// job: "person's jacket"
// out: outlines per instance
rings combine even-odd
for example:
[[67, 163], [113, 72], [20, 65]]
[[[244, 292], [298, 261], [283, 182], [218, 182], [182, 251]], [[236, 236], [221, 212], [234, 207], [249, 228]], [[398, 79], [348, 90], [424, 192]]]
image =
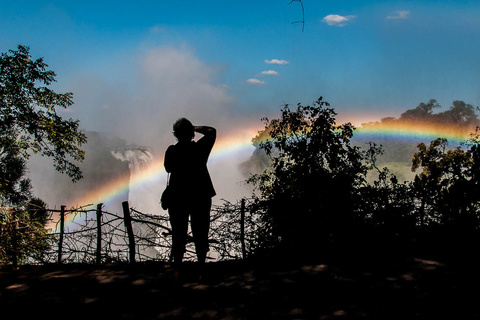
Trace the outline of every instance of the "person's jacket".
[[164, 165], [166, 170], [170, 175], [169, 185], [175, 198], [212, 197], [216, 194], [207, 166], [207, 161], [216, 139], [216, 131], [214, 130], [205, 134], [202, 138], [197, 141], [183, 142], [179, 142], [174, 145], [170, 145], [165, 152]]

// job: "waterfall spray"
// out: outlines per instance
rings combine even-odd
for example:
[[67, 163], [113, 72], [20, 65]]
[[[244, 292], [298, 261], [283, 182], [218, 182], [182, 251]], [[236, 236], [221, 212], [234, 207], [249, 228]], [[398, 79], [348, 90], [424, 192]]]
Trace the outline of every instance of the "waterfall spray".
[[[151, 164], [154, 158], [150, 151], [150, 148], [146, 147], [132, 146], [128, 146], [112, 151], [111, 152], [112, 156], [117, 159], [128, 163], [131, 177], [139, 174]], [[157, 208], [152, 207], [152, 199], [158, 198], [155, 196], [159, 191], [147, 184], [145, 185], [130, 186], [128, 200], [131, 205], [137, 208], [137, 210], [147, 213], [153, 213]]]

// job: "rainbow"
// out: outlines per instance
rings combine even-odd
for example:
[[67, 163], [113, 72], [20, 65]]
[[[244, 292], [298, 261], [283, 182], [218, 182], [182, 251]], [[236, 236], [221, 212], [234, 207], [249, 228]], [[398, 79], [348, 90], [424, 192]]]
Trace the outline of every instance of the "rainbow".
[[430, 141], [439, 138], [444, 138], [451, 142], [458, 144], [467, 140], [471, 133], [475, 132], [475, 126], [468, 128], [464, 128], [460, 129], [456, 126], [452, 126], [418, 122], [402, 122], [393, 120], [391, 123], [376, 123], [371, 125], [365, 124], [354, 132], [354, 137], [362, 139], [370, 138], [379, 139], [388, 139], [405, 140], [413, 142], [419, 142]]
[[[163, 157], [153, 161], [153, 162], [138, 174], [133, 175], [129, 173], [91, 190], [91, 191], [75, 199], [74, 203], [87, 206], [84, 210], [93, 210], [94, 206], [99, 203], [107, 204], [127, 200], [125, 199], [120, 199], [120, 196], [133, 189], [146, 186], [155, 185], [165, 185], [167, 178], [163, 162]], [[215, 144], [209, 159], [209, 164], [215, 165], [215, 163], [227, 160], [250, 148], [253, 150], [251, 140], [258, 132], [259, 128], [251, 128], [231, 132], [227, 137], [220, 137]], [[79, 215], [70, 214], [65, 216], [65, 227], [73, 226], [75, 223], [79, 223], [84, 218]], [[161, 191], [159, 189], [159, 197]]]
[[[470, 130], [460, 130], [449, 127], [427, 124], [420, 124], [398, 123], [391, 125], [378, 124], [372, 125], [365, 125], [357, 129], [354, 133], [354, 138], [367, 139], [374, 141], [377, 139], [398, 139], [422, 142], [426, 140], [431, 140], [441, 137], [458, 143], [466, 140], [474, 129]], [[102, 203], [106, 204], [114, 201], [122, 201], [126, 199], [116, 199], [121, 195], [136, 188], [156, 184], [166, 183], [166, 174], [163, 164], [163, 158], [151, 162], [149, 167], [144, 170], [139, 174], [133, 175], [127, 174], [98, 187], [76, 199], [74, 203], [83, 204], [93, 204]], [[231, 161], [239, 152], [243, 152], [252, 148], [251, 139], [258, 134], [259, 127], [253, 127], [247, 129], [239, 130], [232, 132], [227, 136], [223, 137], [220, 136], [215, 145], [208, 163], [213, 164], [226, 160]], [[65, 225], [67, 226], [76, 220], [82, 218], [75, 218], [73, 214], [66, 218]]]

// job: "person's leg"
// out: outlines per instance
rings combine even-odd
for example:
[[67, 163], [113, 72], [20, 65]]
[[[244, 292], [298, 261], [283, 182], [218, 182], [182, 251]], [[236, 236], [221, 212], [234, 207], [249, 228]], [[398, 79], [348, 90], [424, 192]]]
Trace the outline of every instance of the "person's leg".
[[188, 227], [188, 210], [179, 206], [169, 208], [169, 212], [170, 222], [172, 229], [172, 254], [174, 263], [177, 267], [181, 264], [185, 251]]
[[212, 201], [211, 198], [207, 198], [203, 199], [196, 200], [196, 206], [194, 212], [192, 212], [191, 217], [192, 232], [195, 244], [198, 261], [200, 264], [204, 264], [206, 259], [206, 255], [209, 250], [208, 238], [210, 222], [210, 213]]

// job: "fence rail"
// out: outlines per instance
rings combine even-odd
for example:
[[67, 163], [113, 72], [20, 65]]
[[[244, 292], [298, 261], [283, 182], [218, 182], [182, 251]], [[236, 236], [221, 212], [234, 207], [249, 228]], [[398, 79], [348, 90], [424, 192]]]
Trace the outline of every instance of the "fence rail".
[[[150, 260], [171, 261], [171, 230], [167, 213], [160, 215], [147, 214], [133, 209], [126, 200], [122, 205], [122, 215], [105, 211], [102, 203], [97, 204], [95, 209], [90, 209], [93, 205], [84, 206], [67, 210], [64, 204], [59, 209], [48, 209], [52, 221], [51, 246], [41, 259], [35, 258], [29, 259], [27, 263], [37, 264], [42, 263], [98, 263], [133, 262]], [[252, 250], [255, 240], [254, 236], [255, 222], [254, 215], [249, 214], [253, 202], [247, 198], [235, 203], [224, 201], [223, 205], [212, 207], [209, 238], [210, 248], [209, 259], [218, 260], [245, 259]], [[185, 259], [190, 260], [196, 259], [192, 235], [189, 232], [187, 244]], [[70, 221], [67, 226], [65, 221]]]

